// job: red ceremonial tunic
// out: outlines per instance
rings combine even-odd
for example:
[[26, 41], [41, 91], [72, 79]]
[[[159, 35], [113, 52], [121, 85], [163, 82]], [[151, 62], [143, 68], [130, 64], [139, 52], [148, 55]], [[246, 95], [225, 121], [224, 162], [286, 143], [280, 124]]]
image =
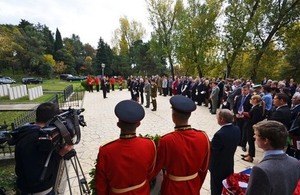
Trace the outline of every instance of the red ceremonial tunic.
[[116, 84], [115, 83], [115, 80], [112, 76], [109, 80], [112, 85]]
[[138, 137], [133, 138], [123, 139], [118, 139], [105, 145], [100, 147], [99, 150], [96, 168], [96, 194], [101, 195], [105, 195], [118, 194], [113, 192], [112, 188], [119, 189], [123, 189], [128, 188], [134, 186], [140, 185], [142, 187], [123, 193], [119, 194], [126, 195], [150, 195], [149, 176], [153, 171], [155, 162], [156, 152], [156, 148], [154, 142], [150, 139]]
[[[204, 132], [196, 130], [190, 128], [185, 130], [177, 130], [164, 136], [160, 138], [157, 150], [157, 158], [156, 165], [154, 173], [156, 175], [163, 167], [165, 170], [165, 172], [161, 188], [161, 195], [199, 195], [202, 185], [205, 179], [207, 173], [209, 160], [210, 156], [210, 145], [209, 140], [207, 136]], [[195, 175], [197, 172], [198, 174], [195, 178], [184, 181], [175, 181], [170, 178], [170, 174], [177, 177], [183, 177]]]

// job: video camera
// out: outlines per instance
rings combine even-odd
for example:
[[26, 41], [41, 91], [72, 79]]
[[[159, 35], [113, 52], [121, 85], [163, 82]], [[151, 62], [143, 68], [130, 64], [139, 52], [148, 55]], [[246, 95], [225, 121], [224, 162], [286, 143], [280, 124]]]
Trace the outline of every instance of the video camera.
[[3, 144], [8, 141], [10, 137], [9, 135], [9, 131], [7, 130], [8, 126], [5, 124], [4, 125], [0, 125], [0, 145]]
[[51, 119], [46, 123], [45, 127], [41, 128], [41, 131], [39, 139], [40, 142], [47, 142], [55, 147], [58, 146], [62, 146], [63, 144], [74, 145], [79, 143], [81, 138], [81, 135], [80, 126], [84, 127], [86, 124], [84, 117], [81, 113], [84, 112], [84, 109], [76, 109], [68, 108], [70, 109], [65, 109], [58, 115], [57, 115]]

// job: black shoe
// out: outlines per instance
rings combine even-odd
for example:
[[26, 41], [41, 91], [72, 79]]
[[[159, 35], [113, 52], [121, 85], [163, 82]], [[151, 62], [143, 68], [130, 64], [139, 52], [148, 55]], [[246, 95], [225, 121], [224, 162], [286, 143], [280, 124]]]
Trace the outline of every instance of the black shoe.
[[251, 162], [252, 163], [254, 159], [251, 157], [249, 158], [251, 159], [246, 159], [246, 157], [244, 157], [240, 159], [244, 160], [242, 161]]
[[151, 111], [156, 111], [156, 109], [151, 109]]
[[241, 154], [242, 157], [246, 157], [250, 155], [248, 154]]
[[247, 151], [246, 147], [242, 147], [242, 151], [246, 152]]
[[145, 106], [145, 108], [149, 108], [149, 106]]

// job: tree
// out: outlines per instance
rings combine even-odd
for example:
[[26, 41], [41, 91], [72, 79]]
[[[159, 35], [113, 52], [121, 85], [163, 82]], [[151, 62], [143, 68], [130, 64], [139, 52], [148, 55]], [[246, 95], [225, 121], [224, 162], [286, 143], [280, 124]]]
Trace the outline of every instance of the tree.
[[221, 11], [222, 1], [216, 0], [208, 0], [201, 4], [200, 1], [195, 0], [191, 0], [187, 2], [187, 7], [178, 18], [178, 24], [176, 28], [177, 33], [175, 35], [176, 39], [176, 57], [181, 63], [185, 68], [187, 73], [193, 76], [196, 69], [199, 76], [202, 77], [209, 72], [204, 70], [212, 67], [209, 65], [214, 63], [214, 59], [217, 54], [217, 46], [218, 42], [216, 22]]
[[54, 50], [56, 52], [61, 49], [63, 48], [63, 43], [61, 35], [59, 30], [58, 29], [57, 27], [55, 35]]
[[63, 64], [66, 66], [65, 73], [74, 74], [76, 74], [75, 67], [75, 59], [69, 51], [64, 48], [59, 50], [56, 53], [56, 61], [59, 62], [64, 62]]
[[78, 35], [72, 34], [71, 38], [64, 38], [64, 48], [74, 57], [75, 63], [75, 69], [78, 74], [80, 72], [80, 68], [82, 67], [84, 63], [85, 53], [83, 45], [81, 41], [80, 42], [80, 38]]
[[119, 28], [114, 31], [114, 35], [112, 40], [113, 50], [114, 50], [116, 54], [120, 54], [127, 55], [128, 53], [129, 48], [132, 46], [135, 41], [142, 40], [146, 32], [144, 28], [141, 23], [134, 20], [130, 22], [128, 20], [126, 16], [119, 18], [120, 26], [120, 28]]
[[54, 69], [54, 73], [55, 72], [58, 74], [66, 73], [67, 66], [65, 65], [63, 61], [60, 61], [56, 62], [56, 63], [53, 68]]
[[42, 29], [44, 40], [45, 46], [44, 44], [45, 49], [45, 53], [48, 54], [54, 55], [54, 38], [52, 33], [46, 25], [45, 24], [42, 28]]
[[281, 40], [280, 42], [281, 33], [280, 29], [289, 26], [295, 22], [298, 22], [300, 18], [300, 0], [286, 0], [278, 1], [275, 0], [271, 1], [262, 1], [261, 6], [263, 11], [263, 15], [261, 16], [259, 21], [255, 23], [255, 28], [251, 31], [252, 33], [251, 35], [253, 38], [255, 49], [255, 53], [253, 57], [253, 66], [251, 70], [251, 79], [255, 81], [259, 67], [260, 62], [268, 47], [272, 42], [277, 43], [278, 47], [280, 47]]
[[83, 48], [84, 46], [84, 52], [85, 56], [91, 56], [89, 57], [94, 58], [96, 54], [96, 52], [94, 48], [89, 44], [87, 43], [88, 44], [84, 44]]
[[39, 74], [39, 66], [42, 62], [43, 55], [45, 51], [43, 37], [43, 35], [41, 31], [40, 32], [38, 26], [34, 26], [34, 25], [28, 22], [24, 22], [24, 20], [22, 20], [19, 26], [19, 29], [21, 33], [21, 35], [17, 37], [17, 42], [19, 46], [17, 54], [20, 61], [22, 65], [23, 72], [25, 73], [25, 72], [30, 74], [34, 73]]
[[247, 45], [250, 41], [247, 36], [247, 34], [254, 26], [255, 21], [259, 16], [261, 12], [259, 11], [259, 7], [261, 0], [239, 1], [241, 0], [230, 0], [229, 4], [226, 8], [225, 13], [225, 17], [224, 34], [225, 34], [222, 40], [223, 57], [226, 64], [226, 77], [231, 77], [231, 71], [239, 55], [245, 55], [242, 53], [250, 49]]
[[17, 26], [9, 25], [0, 25], [0, 72], [4, 69], [9, 69], [11, 68], [13, 72], [19, 67], [16, 66], [20, 64], [19, 63], [18, 57], [19, 57], [18, 53], [21, 47], [17, 42], [18, 37], [20, 37], [21, 33], [18, 27]]
[[149, 75], [153, 75], [159, 72], [163, 71], [154, 61], [154, 57], [149, 50], [150, 50], [150, 43], [144, 43], [140, 40], [135, 42], [134, 42], [132, 47], [131, 47], [129, 51], [129, 55], [131, 60], [131, 64], [135, 64], [135, 66], [136, 67], [132, 68], [132, 74], [137, 75], [141, 75], [145, 76]]
[[52, 78], [52, 77], [54, 70], [52, 66], [50, 65], [52, 64], [43, 64], [40, 66], [40, 70], [39, 70], [41, 75], [47, 78]]
[[100, 37], [98, 44], [96, 56], [93, 67], [94, 68], [93, 72], [97, 74], [99, 74], [102, 72], [102, 68], [101, 65], [104, 64], [105, 64], [105, 73], [106, 75], [110, 75], [113, 73], [113, 69], [111, 68], [112, 62], [113, 53], [108, 44], [104, 42], [104, 40]]
[[282, 75], [284, 78], [288, 78], [288, 77], [296, 79], [299, 81], [300, 69], [300, 46], [299, 48], [300, 38], [299, 36], [300, 32], [300, 23], [298, 22], [289, 27], [285, 32], [285, 37], [284, 41], [286, 46], [285, 55], [286, 53], [286, 60], [288, 61], [289, 65], [290, 66], [285, 67]]
[[157, 45], [161, 45], [163, 51], [168, 62], [170, 66], [173, 79], [174, 79], [174, 70], [173, 66], [174, 62], [174, 45], [173, 41], [175, 32], [176, 34], [175, 28], [177, 21], [177, 19], [181, 13], [182, 9], [183, 9], [183, 5], [181, 0], [176, 0], [176, 3], [172, 0], [148, 0], [147, 2], [149, 14], [150, 16], [150, 20], [155, 32], [153, 34], [152, 39], [156, 39]]
[[48, 54], [45, 54], [43, 57], [43, 63], [46, 64], [51, 64], [49, 65], [54, 66], [56, 63], [52, 55]]

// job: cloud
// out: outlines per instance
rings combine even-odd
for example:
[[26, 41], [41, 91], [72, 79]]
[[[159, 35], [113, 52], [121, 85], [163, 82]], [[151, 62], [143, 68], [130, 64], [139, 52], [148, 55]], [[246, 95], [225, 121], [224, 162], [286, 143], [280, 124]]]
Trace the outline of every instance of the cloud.
[[88, 43], [95, 47], [96, 47], [100, 37], [104, 38], [104, 41], [110, 44], [113, 32], [119, 27], [119, 17], [127, 16], [129, 21], [135, 20], [142, 23], [142, 24], [149, 34], [151, 30], [148, 19], [148, 14], [145, 0], [62, 0], [53, 0], [49, 1], [39, 0], [8, 0], [10, 1], [0, 0], [0, 24], [10, 24], [17, 25], [23, 19], [35, 24], [39, 23], [48, 26], [51, 31], [55, 33], [57, 27], [63, 37], [69, 37], [73, 34], [78, 35], [83, 43]]

